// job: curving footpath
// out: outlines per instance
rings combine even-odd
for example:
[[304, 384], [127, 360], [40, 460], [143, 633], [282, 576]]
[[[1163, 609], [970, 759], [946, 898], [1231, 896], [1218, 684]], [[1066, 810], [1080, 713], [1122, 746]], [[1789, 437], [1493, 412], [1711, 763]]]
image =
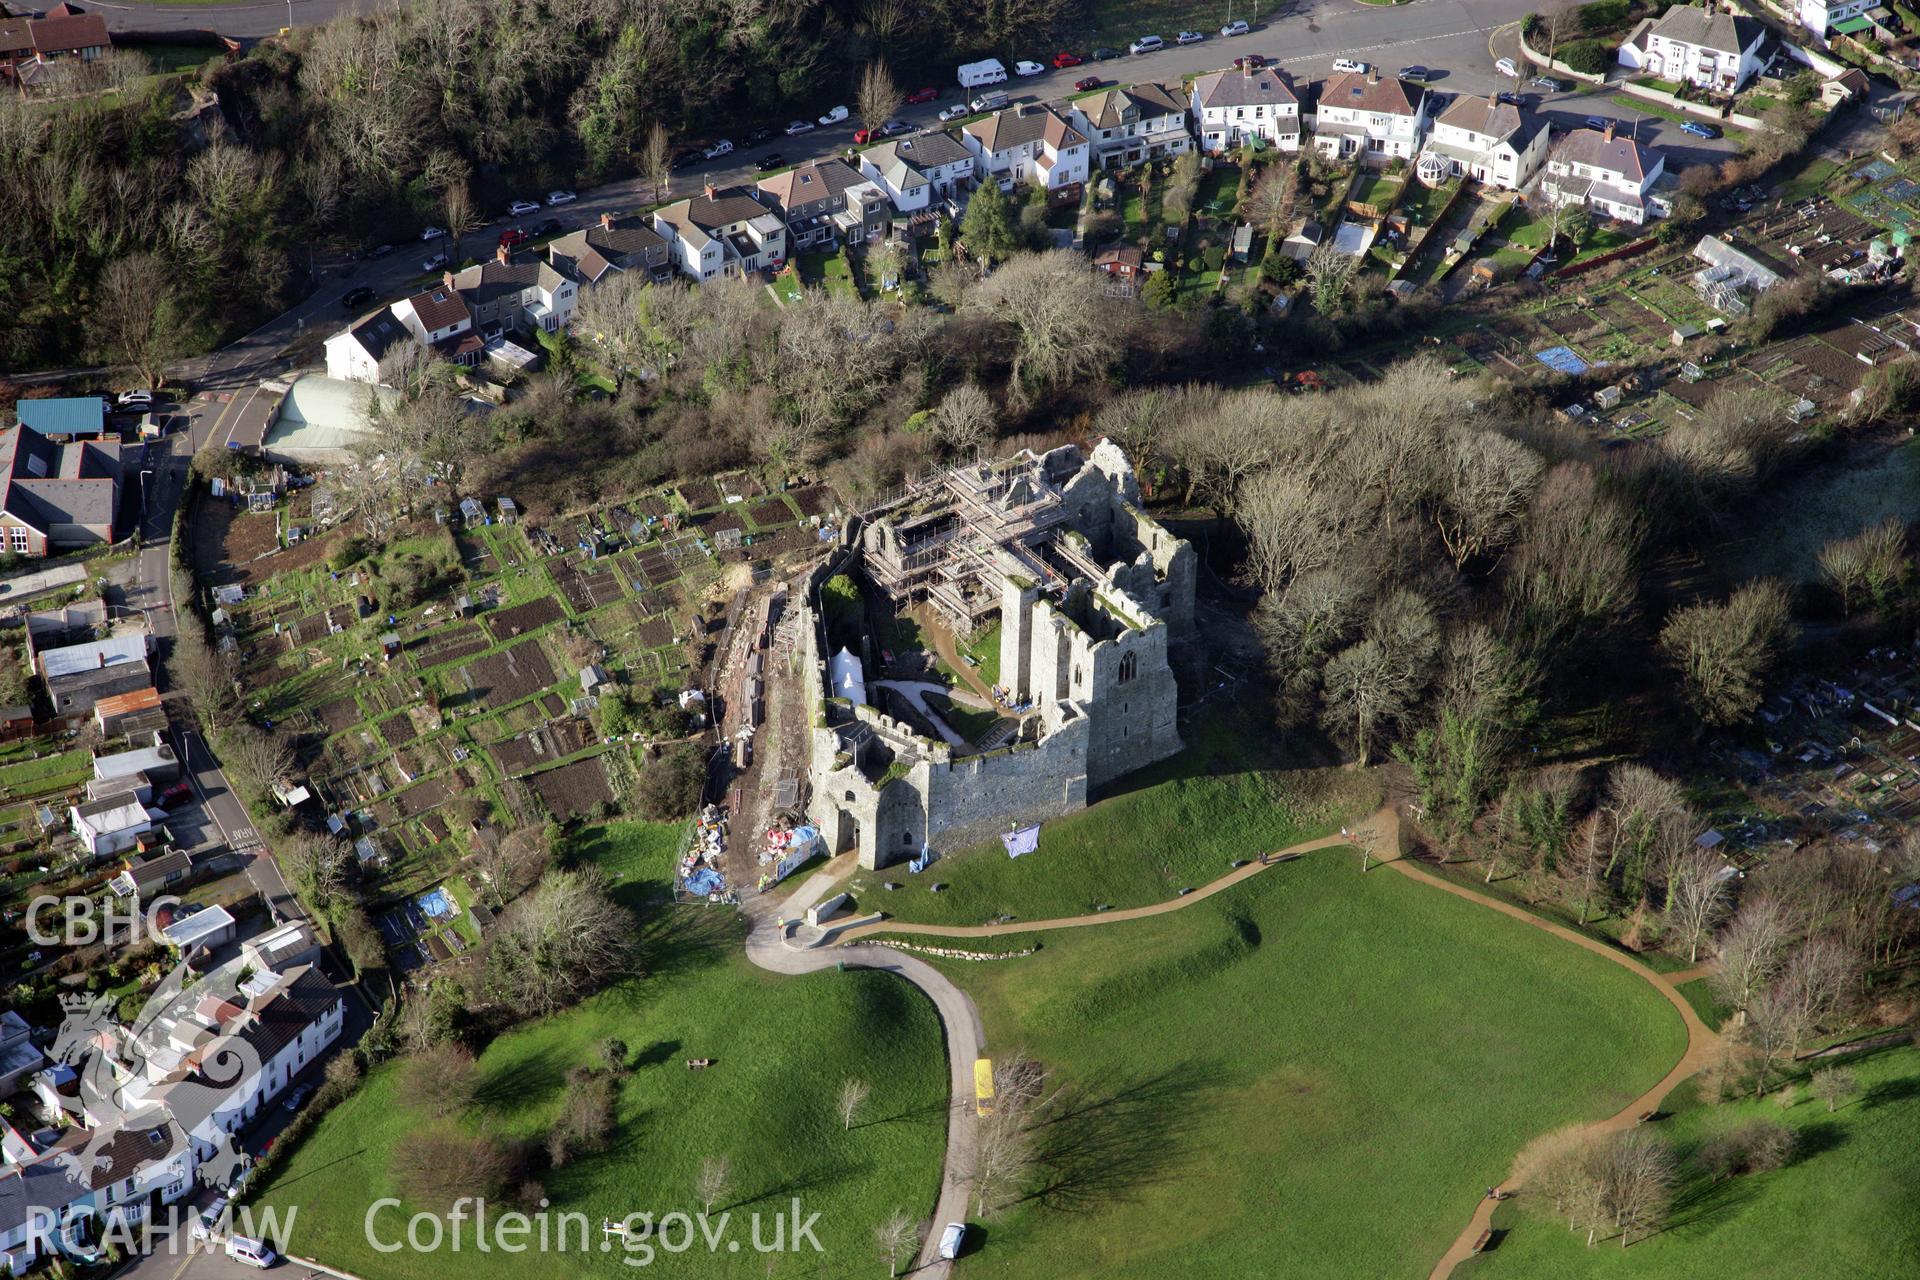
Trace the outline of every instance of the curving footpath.
[[750, 923], [745, 953], [753, 964], [774, 972], [797, 975], [846, 966], [872, 969], [896, 974], [924, 992], [933, 1003], [943, 1025], [951, 1078], [949, 1127], [940, 1194], [917, 1261], [914, 1274], [944, 1278], [951, 1268], [934, 1257], [944, 1224], [967, 1221], [972, 1184], [969, 1172], [973, 1165], [973, 1062], [984, 1053], [985, 1037], [977, 1008], [966, 993], [928, 963], [890, 948], [866, 945], [798, 949], [789, 942], [786, 924], [830, 893], [848, 867], [838, 858], [778, 904], [765, 904], [765, 897], [756, 899], [746, 910]]

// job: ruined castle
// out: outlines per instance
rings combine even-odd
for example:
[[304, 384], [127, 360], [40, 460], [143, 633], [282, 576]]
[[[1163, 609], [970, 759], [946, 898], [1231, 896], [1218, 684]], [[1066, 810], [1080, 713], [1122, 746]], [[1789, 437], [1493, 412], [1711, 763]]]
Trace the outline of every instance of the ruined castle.
[[[1074, 446], [950, 469], [909, 485], [851, 522], [836, 553], [807, 578], [798, 673], [812, 714], [808, 810], [833, 850], [858, 849], [860, 864], [872, 870], [917, 855], [924, 846], [948, 852], [1016, 826], [1085, 808], [1089, 792], [1178, 751], [1177, 689], [1168, 647], [1193, 635], [1195, 551], [1143, 513], [1133, 469], [1120, 449], [1104, 440], [1087, 454]], [[879, 656], [869, 635], [860, 654], [830, 652], [820, 587], [840, 573], [850, 575], [896, 609], [929, 604], [958, 635], [971, 635], [998, 615], [1001, 689], [1019, 718], [1011, 740], [987, 750], [950, 746], [867, 704], [862, 674]]]

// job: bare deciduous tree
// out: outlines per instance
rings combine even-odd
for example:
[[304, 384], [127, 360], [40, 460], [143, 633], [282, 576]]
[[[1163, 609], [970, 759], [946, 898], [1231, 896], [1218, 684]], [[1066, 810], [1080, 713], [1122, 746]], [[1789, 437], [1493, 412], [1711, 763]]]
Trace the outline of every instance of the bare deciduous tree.
[[1697, 962], [1700, 941], [1718, 925], [1728, 909], [1728, 893], [1724, 861], [1709, 851], [1695, 849], [1685, 855], [1668, 878], [1670, 904], [1667, 913], [1670, 926], [1689, 948], [1689, 964]]
[[648, 181], [654, 202], [661, 200], [668, 190], [671, 174], [671, 157], [669, 135], [663, 123], [656, 121], [649, 128], [641, 157], [640, 169]]
[[1121, 347], [1115, 326], [1123, 327], [1123, 315], [1102, 292], [1098, 274], [1087, 269], [1085, 257], [1068, 249], [1016, 256], [970, 292], [966, 302], [1013, 327], [1016, 345], [1009, 382], [1009, 395], [1025, 400], [1035, 391], [1046, 391], [1072, 380], [1089, 377], [1106, 368]]
[[1538, 487], [1544, 468], [1541, 459], [1531, 449], [1495, 432], [1481, 429], [1463, 428], [1446, 433], [1438, 462], [1439, 495], [1433, 513], [1434, 524], [1457, 570], [1476, 557], [1500, 550], [1515, 536], [1521, 518]]
[[89, 306], [89, 325], [98, 347], [132, 368], [146, 387], [160, 386], [166, 364], [183, 350], [183, 336], [173, 312], [173, 277], [159, 257], [153, 253], [138, 253], [113, 260], [101, 274]]
[[870, 131], [876, 130], [889, 121], [900, 108], [904, 95], [884, 61], [877, 59], [867, 64], [863, 72], [856, 96], [857, 112], [864, 126]]
[[1667, 658], [1680, 670], [1688, 703], [1705, 724], [1723, 726], [1744, 722], [1760, 704], [1762, 681], [1777, 659], [1790, 627], [1790, 606], [1785, 590], [1772, 581], [1761, 581], [1738, 588], [1724, 606], [1701, 604], [1676, 610], [1662, 630], [1660, 641]]
[[1815, 1072], [1811, 1077], [1810, 1086], [1813, 1096], [1826, 1102], [1829, 1114], [1834, 1112], [1842, 1101], [1852, 1096], [1858, 1090], [1857, 1078], [1851, 1070], [1843, 1067], [1830, 1067]]
[[726, 1196], [732, 1188], [732, 1168], [729, 1160], [723, 1156], [709, 1156], [703, 1160], [695, 1179], [694, 1186], [696, 1197], [701, 1200], [704, 1212], [710, 1213], [712, 1204]]
[[417, 1102], [438, 1118], [460, 1112], [472, 1103], [478, 1086], [474, 1055], [464, 1046], [448, 1041], [443, 1041], [409, 1057], [404, 1068], [405, 1093], [409, 1100]]
[[555, 1011], [595, 986], [627, 973], [632, 962], [634, 921], [631, 913], [612, 899], [604, 874], [594, 867], [547, 873], [536, 890], [510, 906], [488, 943], [485, 964], [486, 981], [491, 990], [511, 1008], [527, 1017]]
[[974, 382], [968, 381], [959, 385], [945, 395], [933, 415], [933, 425], [936, 435], [952, 452], [965, 458], [977, 457], [981, 449], [997, 436], [998, 416], [991, 397]]
[[1361, 640], [1335, 654], [1325, 668], [1325, 716], [1329, 729], [1346, 737], [1361, 765], [1370, 763], [1379, 741], [1404, 717], [1431, 682], [1439, 649], [1439, 630], [1430, 606], [1417, 594], [1401, 591], [1389, 595], [1377, 605]]
[[1761, 990], [1769, 984], [1783, 963], [1790, 940], [1789, 916], [1783, 903], [1772, 895], [1762, 894], [1749, 897], [1716, 941], [1720, 964], [1711, 979], [1716, 995], [1740, 1017]]
[[870, 1096], [870, 1088], [865, 1081], [850, 1077], [843, 1081], [836, 1100], [836, 1111], [843, 1122], [843, 1131], [850, 1130], [854, 1118]]
[[902, 1210], [896, 1208], [874, 1231], [876, 1246], [888, 1265], [890, 1277], [897, 1276], [900, 1261], [903, 1257], [911, 1258], [921, 1242], [918, 1224]]

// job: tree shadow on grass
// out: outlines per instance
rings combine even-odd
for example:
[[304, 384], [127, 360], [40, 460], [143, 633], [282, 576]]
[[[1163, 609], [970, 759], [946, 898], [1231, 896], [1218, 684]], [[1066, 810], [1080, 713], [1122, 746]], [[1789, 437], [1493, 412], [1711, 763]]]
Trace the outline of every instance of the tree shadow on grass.
[[1145, 1186], [1175, 1176], [1191, 1157], [1199, 1119], [1211, 1099], [1230, 1082], [1217, 1062], [1186, 1061], [1154, 1074], [1130, 1078], [1105, 1077], [1096, 1085], [1068, 1086], [1044, 1106], [1031, 1131], [1041, 1178], [1025, 1198], [1058, 1210], [1075, 1211], [1099, 1207]]
[[489, 1075], [474, 1093], [474, 1104], [487, 1109], [512, 1108], [522, 1105], [529, 1098], [543, 1096], [565, 1085], [566, 1072], [573, 1063], [561, 1061], [558, 1054], [550, 1050], [542, 1050]]
[[648, 1046], [635, 1056], [632, 1063], [633, 1069], [661, 1065], [674, 1059], [679, 1053], [682, 1047], [682, 1042], [678, 1040], [661, 1040]]
[[805, 1172], [779, 1179], [752, 1195], [741, 1195], [723, 1207], [729, 1210], [741, 1210], [757, 1204], [772, 1202], [779, 1203], [794, 1198], [803, 1198], [808, 1191], [843, 1184], [849, 1180], [872, 1173], [875, 1166], [871, 1160], [835, 1160], [820, 1165]]
[[1878, 1082], [1868, 1088], [1860, 1100], [1863, 1107], [1872, 1108], [1908, 1101], [1920, 1096], [1920, 1078], [1908, 1077]]
[[913, 1123], [924, 1123], [938, 1119], [943, 1125], [955, 1106], [950, 1098], [943, 1097], [885, 1116], [877, 1116], [869, 1119], [856, 1121], [851, 1127], [852, 1132], [880, 1125], [908, 1122]]

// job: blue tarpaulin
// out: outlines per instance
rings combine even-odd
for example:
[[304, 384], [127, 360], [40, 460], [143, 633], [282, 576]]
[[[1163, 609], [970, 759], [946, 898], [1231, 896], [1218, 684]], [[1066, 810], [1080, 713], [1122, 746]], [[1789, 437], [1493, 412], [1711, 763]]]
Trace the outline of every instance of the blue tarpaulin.
[[1555, 371], [1573, 376], [1585, 373], [1589, 367], [1587, 363], [1569, 347], [1560, 344], [1535, 353], [1535, 358]]
[[687, 892], [702, 896], [721, 891], [725, 884], [723, 877], [716, 871], [707, 867], [700, 867], [685, 878], [684, 885]]
[[1003, 835], [1002, 839], [1010, 858], [1016, 858], [1035, 851], [1037, 847], [1040, 829], [1038, 824], [1012, 830]]

